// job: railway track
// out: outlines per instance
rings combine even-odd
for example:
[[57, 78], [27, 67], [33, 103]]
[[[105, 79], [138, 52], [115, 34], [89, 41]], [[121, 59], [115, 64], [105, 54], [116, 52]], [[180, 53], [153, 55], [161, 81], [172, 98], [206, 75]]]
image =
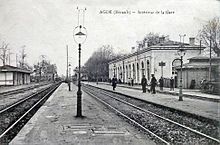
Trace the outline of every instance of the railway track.
[[15, 94], [22, 93], [29, 90], [37, 88], [46, 84], [39, 84], [37, 85], [27, 87], [14, 90], [12, 90], [4, 92], [0, 92], [0, 97], [5, 97], [6, 96]]
[[0, 110], [0, 144], [7, 145], [25, 124], [33, 115], [47, 99], [57, 88], [60, 84], [61, 83], [57, 83], [53, 85], [52, 85], [29, 96], [7, 107], [2, 110]]
[[25, 99], [27, 97], [28, 97], [36, 92], [37, 92], [52, 85], [52, 83], [48, 84], [49, 83], [45, 84], [37, 85], [26, 88], [19, 89], [4, 93], [5, 95], [0, 97], [0, 111], [14, 104]]
[[[180, 119], [180, 117], [175, 118], [175, 115], [169, 114], [170, 112], [166, 112], [162, 111], [162, 113], [167, 115], [161, 115], [161, 108], [158, 109], [154, 108], [153, 111], [139, 106], [144, 106], [143, 102], [137, 103], [137, 100], [120, 95], [101, 89], [100, 89], [86, 85], [83, 88], [84, 91], [112, 109], [118, 114], [133, 124], [137, 126], [149, 134], [159, 144], [163, 143], [164, 144], [200, 144], [198, 145], [207, 144], [214, 145], [220, 144], [220, 142], [217, 138], [218, 136], [218, 127], [214, 129], [216, 130], [213, 132], [217, 134], [213, 134], [212, 127], [211, 128], [212, 134], [207, 134], [203, 133], [207, 126], [207, 124], [202, 124], [198, 121], [191, 122], [192, 125], [188, 126], [184, 122], [181, 124], [175, 120]], [[197, 127], [191, 127], [198, 125], [200, 130], [196, 130]], [[147, 104], [145, 101], [145, 107]], [[171, 117], [165, 117], [169, 115]], [[201, 128], [205, 128], [202, 131]], [[152, 107], [150, 104], [150, 108]]]

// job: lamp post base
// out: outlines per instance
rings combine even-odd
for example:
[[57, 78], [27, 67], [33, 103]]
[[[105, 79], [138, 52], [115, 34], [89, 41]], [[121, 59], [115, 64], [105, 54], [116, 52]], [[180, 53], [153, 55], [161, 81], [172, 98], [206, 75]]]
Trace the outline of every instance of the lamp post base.
[[82, 96], [82, 92], [81, 91], [77, 91], [77, 113], [76, 117], [82, 117], [82, 102], [81, 98]]
[[177, 101], [183, 101], [182, 95], [181, 98], [179, 95], [179, 100]]
[[[179, 101], [183, 101], [182, 86], [182, 84], [179, 89], [180, 89], [179, 92]], [[181, 83], [182, 83], [182, 82], [181, 81]]]
[[70, 92], [71, 90], [71, 82], [68, 82], [68, 86]]

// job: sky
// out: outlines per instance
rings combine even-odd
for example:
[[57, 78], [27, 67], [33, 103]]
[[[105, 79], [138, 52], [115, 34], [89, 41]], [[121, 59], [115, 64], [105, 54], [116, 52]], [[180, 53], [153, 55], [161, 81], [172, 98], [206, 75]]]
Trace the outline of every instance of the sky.
[[[142, 40], [147, 33], [151, 32], [158, 33], [162, 35], [169, 35], [171, 40], [179, 41], [179, 34], [186, 34], [185, 42], [188, 42], [188, 37], [196, 37], [198, 32], [207, 21], [215, 17], [220, 17], [220, 1], [214, 0], [142, 0], [125, 0], [127, 1], [111, 0], [106, 1], [104, 0], [0, 0], [0, 46], [3, 41], [8, 43], [12, 53], [11, 56], [11, 65], [15, 65], [16, 55], [20, 53], [23, 48], [27, 54], [26, 62], [32, 65], [40, 60], [40, 55], [46, 55], [49, 60], [57, 65], [58, 70], [58, 74], [66, 74], [66, 45], [68, 45], [70, 62], [73, 68], [78, 65], [78, 50], [77, 45], [74, 41], [73, 36], [73, 29], [78, 25], [78, 13], [77, 6], [81, 9], [86, 8], [84, 21], [84, 25], [87, 30], [87, 38], [84, 44], [82, 44], [82, 64], [84, 64], [96, 49], [97, 50], [100, 46], [109, 44], [114, 47], [116, 52], [131, 52], [131, 47], [136, 46], [136, 41]], [[127, 14], [113, 13], [116, 12], [126, 12], [132, 12]], [[111, 11], [112, 13], [103, 14], [102, 11]], [[146, 12], [141, 14], [138, 12]], [[170, 11], [170, 14], [165, 13]]]

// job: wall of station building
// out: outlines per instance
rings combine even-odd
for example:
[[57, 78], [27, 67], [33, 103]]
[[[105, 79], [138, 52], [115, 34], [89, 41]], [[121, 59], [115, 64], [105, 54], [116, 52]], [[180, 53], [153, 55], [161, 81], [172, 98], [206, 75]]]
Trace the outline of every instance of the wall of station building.
[[[130, 57], [109, 63], [109, 78], [113, 78], [114, 74], [116, 78], [121, 80], [121, 82], [128, 83], [132, 78], [134, 81], [134, 83], [138, 83], [138, 85], [141, 81], [141, 77], [142, 78], [144, 74], [148, 81], [148, 83], [151, 77], [151, 73], [155, 75], [156, 79], [159, 79], [162, 75], [162, 69], [160, 65], [159, 67], [159, 62], [163, 61], [164, 63], [165, 61], [165, 65], [163, 68], [163, 77], [165, 78], [169, 78], [172, 76], [176, 75], [172, 73], [174, 70], [172, 66], [173, 59], [179, 58], [181, 57], [177, 54], [177, 50], [151, 50], [143, 53], [142, 54], [134, 55]], [[199, 55], [200, 51], [198, 50], [188, 50], [183, 58], [183, 63], [187, 63], [189, 61], [186, 59]]]
[[30, 82], [30, 75], [29, 73], [15, 72], [0, 72], [0, 86], [9, 86], [16, 85], [29, 84]]

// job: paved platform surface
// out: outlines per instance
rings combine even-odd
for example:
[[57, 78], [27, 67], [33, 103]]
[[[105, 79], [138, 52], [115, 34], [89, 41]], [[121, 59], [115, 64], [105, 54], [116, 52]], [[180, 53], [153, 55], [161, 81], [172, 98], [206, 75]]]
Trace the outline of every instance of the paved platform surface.
[[10, 143], [10, 145], [152, 145], [156, 144], [147, 137], [147, 136], [140, 132], [132, 126], [116, 115], [100, 103], [85, 93], [83, 93], [83, 115], [86, 117], [82, 119], [79, 118], [75, 118], [76, 110], [76, 95], [77, 87], [73, 85], [71, 86], [73, 87], [71, 92], [68, 91], [68, 87], [66, 84], [62, 84], [53, 94], [47, 101], [29, 121], [22, 129], [19, 133]]
[[[185, 97], [197, 99], [206, 100], [211, 101], [220, 102], [220, 95], [210, 94], [204, 93], [202, 92], [198, 89], [183, 89], [183, 96]], [[175, 88], [174, 91], [170, 91], [170, 88], [166, 88], [164, 87], [162, 91], [161, 91], [159, 87], [156, 87], [156, 91], [159, 93], [175, 95], [178, 95], [179, 91], [179, 88]], [[130, 88], [138, 90], [142, 90], [141, 85], [137, 85], [131, 86], [127, 84], [117, 84], [118, 86], [123, 87]], [[110, 83], [102, 82], [97, 83], [100, 84], [104, 84], [111, 85]], [[151, 89], [149, 88], [151, 87], [147, 86], [148, 89]]]
[[[212, 119], [219, 121], [220, 119], [220, 103], [218, 102], [209, 101], [205, 100], [195, 99], [187, 98], [183, 97], [183, 101], [178, 101], [179, 96], [176, 96], [168, 94], [157, 93], [157, 94], [146, 93], [142, 93], [142, 91], [140, 90], [128, 88], [117, 86], [115, 92], [123, 93], [124, 94], [134, 97], [151, 102], [162, 105], [177, 109], [177, 110], [181, 110], [185, 112], [189, 112], [197, 115]], [[92, 85], [98, 87], [109, 90], [112, 90], [112, 86], [111, 86], [107, 84], [99, 83], [98, 85], [95, 83], [89, 82], [83, 82], [86, 84]]]

